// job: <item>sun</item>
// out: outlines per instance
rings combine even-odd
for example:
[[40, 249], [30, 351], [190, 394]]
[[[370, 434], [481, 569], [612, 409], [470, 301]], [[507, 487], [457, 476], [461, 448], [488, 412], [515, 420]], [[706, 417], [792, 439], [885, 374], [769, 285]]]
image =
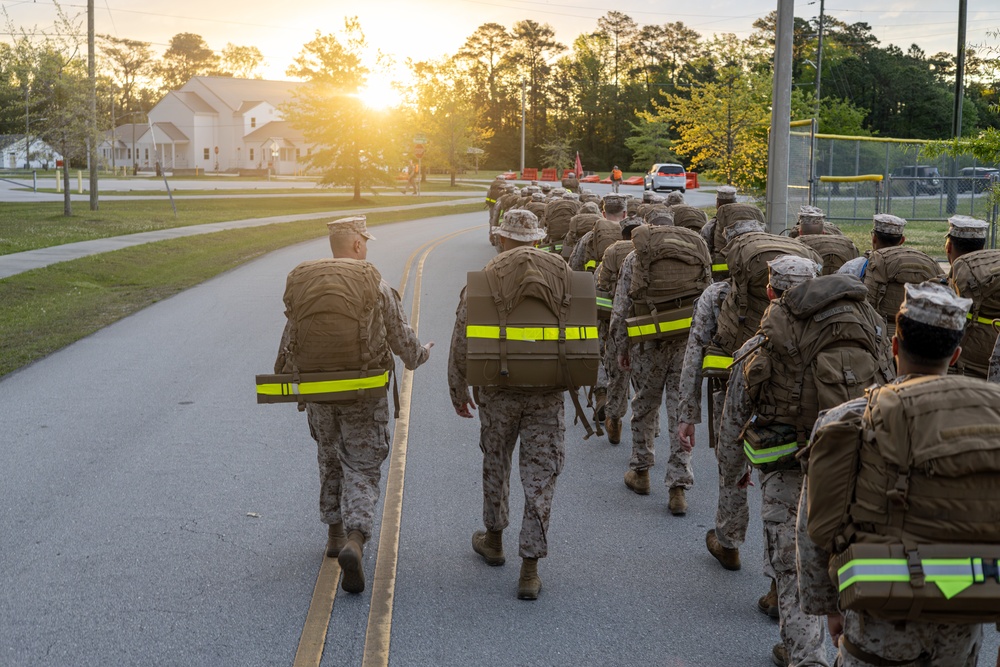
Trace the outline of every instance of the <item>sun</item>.
[[384, 110], [400, 106], [403, 100], [399, 91], [394, 87], [394, 83], [390, 78], [373, 75], [368, 80], [366, 86], [358, 92], [358, 97], [367, 108], [374, 110]]

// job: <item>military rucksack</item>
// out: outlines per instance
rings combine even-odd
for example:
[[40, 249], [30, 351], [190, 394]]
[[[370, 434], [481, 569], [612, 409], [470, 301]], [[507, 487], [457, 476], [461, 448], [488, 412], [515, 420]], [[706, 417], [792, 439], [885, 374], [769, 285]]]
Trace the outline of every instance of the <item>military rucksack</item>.
[[755, 219], [763, 224], [765, 221], [763, 212], [755, 204], [734, 202], [735, 203], [724, 204], [718, 208], [716, 216], [716, 223], [714, 227], [712, 241], [710, 248], [713, 254], [713, 261], [717, 260], [716, 256], [727, 244], [725, 231], [734, 223], [741, 220]]
[[904, 246], [893, 246], [871, 252], [865, 272], [864, 282], [869, 292], [868, 300], [885, 319], [887, 332], [890, 337], [895, 333], [895, 319], [904, 297], [904, 284], [909, 283], [919, 283], [941, 276], [942, 272], [937, 262], [923, 252]]
[[494, 180], [491, 184], [486, 197], [486, 206], [491, 207], [496, 202], [506, 185], [506, 181], [498, 180]]
[[543, 201], [531, 201], [523, 206], [524, 209], [529, 211], [534, 214], [539, 221], [539, 226], [544, 228], [544, 219], [546, 207], [546, 203]]
[[796, 240], [763, 232], [748, 232], [735, 238], [722, 251], [730, 273], [731, 289], [720, 310], [715, 343], [730, 357], [756, 332], [762, 316], [769, 303], [766, 289], [769, 279], [768, 261], [782, 255], [791, 255], [807, 258], [819, 263], [821, 258], [815, 251]]
[[674, 225], [678, 227], [682, 227], [696, 231], [700, 231], [708, 221], [707, 214], [702, 210], [696, 207], [688, 205], [676, 205], [671, 207], [674, 218]]
[[690, 327], [694, 301], [711, 282], [711, 262], [706, 244], [697, 232], [673, 226], [650, 226], [642, 225], [634, 230], [632, 236], [636, 257], [628, 293], [632, 300], [632, 316], [626, 321], [629, 338], [634, 341], [678, 338], [687, 336]]
[[843, 235], [821, 234], [808, 234], [794, 237], [817, 252], [822, 261], [822, 275], [829, 275], [835, 273], [846, 262], [859, 256], [859, 251], [851, 239]]
[[867, 291], [859, 281], [848, 275], [831, 275], [813, 279], [786, 290], [777, 301], [772, 302], [760, 323], [760, 329], [765, 338], [761, 346], [751, 353], [743, 367], [748, 393], [755, 406], [755, 413], [745, 430], [745, 453], [752, 464], [765, 470], [798, 465], [793, 456], [807, 443], [819, 412], [862, 395], [866, 387], [890, 381], [894, 375], [882, 320], [866, 300]]
[[[842, 236], [844, 235], [842, 230], [834, 224], [828, 222], [824, 222], [823, 227], [824, 235]], [[788, 235], [791, 238], [801, 238], [801, 226], [797, 224], [789, 230]]]
[[547, 203], [545, 210], [544, 219], [547, 236], [544, 243], [549, 244], [558, 244], [560, 247], [554, 251], [559, 252], [564, 238], [569, 231], [571, 218], [578, 213], [581, 205], [578, 201], [561, 199], [556, 199]]
[[587, 233], [592, 230], [599, 221], [604, 220], [603, 216], [599, 214], [583, 213], [578, 213], [571, 218], [570, 223], [570, 227], [563, 241], [562, 256], [568, 260], [571, 256], [576, 243]]
[[631, 240], [619, 240], [607, 248], [597, 269], [596, 280], [598, 315], [601, 320], [610, 320], [613, 307], [613, 303], [621, 267], [628, 255], [635, 249]]
[[584, 269], [592, 272], [596, 270], [598, 262], [602, 259], [606, 250], [616, 242], [622, 240], [622, 229], [619, 223], [604, 219], [597, 222], [592, 230], [585, 256], [585, 262]]
[[815, 543], [838, 555], [831, 559], [831, 575], [840, 587], [840, 606], [887, 620], [916, 620], [943, 623], [1000, 621], [1000, 585], [996, 565], [1000, 554], [1000, 439], [1000, 387], [978, 379], [953, 376], [918, 376], [869, 391], [863, 417], [832, 423], [819, 429], [808, 453], [808, 532]]
[[994, 321], [1000, 317], [1000, 250], [987, 249], [964, 254], [951, 264], [950, 283], [961, 296], [973, 300], [969, 315], [969, 324], [962, 342], [962, 351], [955, 368], [967, 376], [986, 378], [990, 359], [998, 336]]

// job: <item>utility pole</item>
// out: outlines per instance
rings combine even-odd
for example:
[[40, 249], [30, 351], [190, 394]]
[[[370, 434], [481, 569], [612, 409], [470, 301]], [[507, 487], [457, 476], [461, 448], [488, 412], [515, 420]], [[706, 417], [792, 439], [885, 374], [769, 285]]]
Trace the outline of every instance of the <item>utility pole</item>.
[[[954, 105], [952, 135], [954, 139], [959, 139], [962, 134], [962, 124], [964, 89], [964, 77], [966, 49], [967, 0], [959, 0], [958, 35], [956, 66], [955, 97]], [[955, 178], [958, 174], [957, 158], [952, 156], [950, 174], [953, 178], [947, 182], [947, 192], [946, 211], [952, 215], [957, 209], [957, 182]]]
[[98, 194], [97, 151], [97, 122], [95, 56], [95, 15], [94, 0], [88, 0], [87, 8], [88, 12], [88, 63], [89, 97], [88, 139], [89, 185], [89, 198], [90, 210], [95, 211], [99, 208]]
[[768, 230], [773, 233], [779, 233], [785, 229], [787, 222], [791, 103], [792, 59], [794, 20], [794, 0], [778, 0], [774, 65], [771, 128], [770, 126], [766, 198], [767, 202], [766, 214]]
[[818, 42], [816, 68], [816, 82], [815, 86], [816, 102], [816, 108], [815, 115], [818, 122], [820, 111], [821, 89], [822, 59], [823, 55], [824, 12], [825, 8], [825, 0], [820, 0], [820, 9], [818, 31]]
[[521, 103], [521, 134], [520, 157], [520, 170], [522, 177], [525, 167], [525, 107], [526, 85], [526, 79], [522, 77], [521, 82], [522, 86]]

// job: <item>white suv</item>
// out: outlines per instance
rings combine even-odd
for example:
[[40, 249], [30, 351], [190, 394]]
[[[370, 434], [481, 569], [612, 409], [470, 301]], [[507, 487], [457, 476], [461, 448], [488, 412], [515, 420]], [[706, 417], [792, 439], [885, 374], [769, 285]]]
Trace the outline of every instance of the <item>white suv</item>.
[[686, 174], [683, 165], [672, 163], [658, 163], [652, 165], [651, 169], [644, 177], [644, 189], [653, 191], [670, 190], [678, 190], [682, 193], [685, 193], [686, 183]]

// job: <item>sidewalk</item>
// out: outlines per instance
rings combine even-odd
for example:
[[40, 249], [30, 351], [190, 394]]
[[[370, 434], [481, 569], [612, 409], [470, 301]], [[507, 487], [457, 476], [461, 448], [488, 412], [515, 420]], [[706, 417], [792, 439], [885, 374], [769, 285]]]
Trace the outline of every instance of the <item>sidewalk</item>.
[[482, 194], [475, 197], [445, 202], [422, 203], [385, 207], [372, 207], [262, 218], [247, 219], [172, 228], [73, 243], [0, 256], [0, 280], [27, 271], [88, 256], [152, 242], [229, 230], [246, 228], [321, 218], [340, 217], [386, 211], [412, 210], [432, 207], [449, 206], [483, 202]]

